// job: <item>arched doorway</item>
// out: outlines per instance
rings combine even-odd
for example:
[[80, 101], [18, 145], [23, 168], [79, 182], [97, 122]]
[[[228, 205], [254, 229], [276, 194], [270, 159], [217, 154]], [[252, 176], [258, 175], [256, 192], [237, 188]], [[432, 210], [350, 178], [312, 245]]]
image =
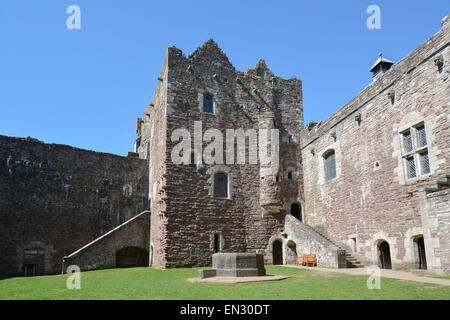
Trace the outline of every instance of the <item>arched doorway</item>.
[[421, 269], [426, 270], [427, 268], [426, 258], [424, 241], [423, 236], [418, 236], [420, 237], [415, 238], [414, 241], [416, 253], [418, 260], [418, 265], [419, 269]]
[[147, 251], [141, 248], [137, 247], [126, 247], [116, 252], [116, 267], [120, 268], [133, 267], [145, 267], [149, 264]]
[[291, 206], [290, 211], [292, 216], [293, 216], [301, 222], [302, 222], [301, 208], [299, 204], [295, 203], [292, 203]]
[[280, 240], [275, 240], [272, 245], [273, 261], [273, 265], [282, 265], [283, 263], [282, 243]]
[[289, 240], [287, 244], [286, 257], [286, 264], [295, 264], [297, 259], [296, 243], [294, 241], [290, 240]]
[[45, 248], [38, 246], [28, 248], [24, 250], [23, 263], [23, 271], [25, 276], [32, 276], [41, 275], [45, 274]]
[[378, 254], [380, 267], [383, 269], [392, 269], [391, 261], [390, 250], [389, 244], [385, 241], [383, 239], [378, 245]]

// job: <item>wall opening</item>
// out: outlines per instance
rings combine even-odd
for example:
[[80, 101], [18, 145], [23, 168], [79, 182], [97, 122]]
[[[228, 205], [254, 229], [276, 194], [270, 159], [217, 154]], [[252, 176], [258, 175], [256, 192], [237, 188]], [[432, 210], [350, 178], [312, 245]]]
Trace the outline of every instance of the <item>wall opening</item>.
[[297, 257], [296, 244], [294, 241], [290, 240], [289, 240], [287, 244], [287, 251], [286, 260], [286, 264], [295, 264], [296, 262]]
[[292, 217], [293, 216], [301, 222], [302, 222], [301, 208], [299, 204], [297, 203], [292, 203], [290, 209]]
[[137, 247], [126, 247], [116, 252], [116, 268], [139, 267], [147, 267], [149, 264], [149, 256], [147, 251], [141, 248]]
[[214, 252], [217, 253], [221, 251], [221, 234], [219, 233], [215, 233], [217, 234], [214, 234], [213, 244]]
[[353, 252], [356, 253], [357, 251], [357, 242], [355, 237], [351, 238], [351, 244]]
[[378, 245], [378, 249], [379, 265], [382, 269], [392, 269], [391, 259], [390, 250], [389, 244], [385, 241], [381, 241]]
[[214, 113], [213, 100], [213, 96], [210, 94], [204, 94], [203, 97], [203, 112], [208, 113]]
[[330, 180], [336, 178], [337, 174], [336, 172], [336, 168], [335, 151], [333, 150], [327, 150], [329, 151], [325, 152], [323, 156], [324, 162], [325, 180]]
[[215, 198], [224, 199], [228, 198], [228, 177], [227, 173], [219, 172], [214, 175], [214, 196]]
[[273, 265], [282, 265], [283, 263], [282, 243], [280, 240], [275, 240], [272, 245], [273, 263]]
[[41, 275], [45, 274], [45, 252], [43, 248], [38, 246], [26, 249], [24, 252], [23, 264], [24, 262], [23, 270], [25, 276], [30, 276]]
[[416, 264], [419, 269], [426, 270], [427, 268], [426, 256], [425, 249], [424, 239], [422, 235], [413, 239], [414, 243], [415, 252], [416, 260]]

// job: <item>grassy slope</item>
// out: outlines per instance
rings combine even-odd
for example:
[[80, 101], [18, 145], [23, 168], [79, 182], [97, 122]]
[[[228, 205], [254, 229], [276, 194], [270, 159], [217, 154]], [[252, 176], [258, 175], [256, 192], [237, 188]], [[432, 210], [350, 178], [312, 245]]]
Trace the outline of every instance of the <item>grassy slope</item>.
[[203, 300], [210, 299], [325, 299], [450, 299], [450, 287], [382, 278], [380, 290], [369, 290], [366, 286], [367, 276], [352, 276], [337, 274], [324, 274], [311, 271], [271, 266], [266, 266], [267, 274], [289, 275], [290, 278], [280, 281], [253, 283], [231, 284], [221, 284], [189, 283], [186, 278], [196, 277], [197, 269], [178, 269], [162, 270], [151, 268], [114, 269], [85, 272], [81, 273], [81, 290], [67, 290], [66, 285], [67, 275], [22, 278], [12, 278], [0, 280], [0, 299], [199, 299]]

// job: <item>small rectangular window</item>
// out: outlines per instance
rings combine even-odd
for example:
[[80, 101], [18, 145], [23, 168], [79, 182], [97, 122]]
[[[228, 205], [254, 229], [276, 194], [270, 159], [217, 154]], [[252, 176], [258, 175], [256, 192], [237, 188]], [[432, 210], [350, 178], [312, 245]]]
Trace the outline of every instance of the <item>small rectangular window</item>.
[[422, 172], [423, 174], [427, 174], [430, 173], [430, 166], [429, 161], [428, 152], [423, 152], [425, 153], [421, 153], [420, 156], [422, 168]]
[[409, 178], [415, 178], [416, 176], [416, 169], [415, 164], [414, 157], [411, 157], [406, 159], [407, 163], [408, 173]]
[[214, 177], [214, 197], [217, 198], [228, 198], [228, 176], [224, 173], [216, 173]]
[[403, 134], [404, 142], [405, 152], [411, 152], [413, 149], [411, 134], [409, 131], [404, 133]]
[[418, 147], [422, 147], [427, 145], [427, 140], [426, 135], [425, 128], [422, 124], [422, 126], [416, 128], [417, 132], [417, 137]]
[[203, 99], [203, 112], [208, 113], [213, 113], [213, 96], [209, 94], [204, 94]]

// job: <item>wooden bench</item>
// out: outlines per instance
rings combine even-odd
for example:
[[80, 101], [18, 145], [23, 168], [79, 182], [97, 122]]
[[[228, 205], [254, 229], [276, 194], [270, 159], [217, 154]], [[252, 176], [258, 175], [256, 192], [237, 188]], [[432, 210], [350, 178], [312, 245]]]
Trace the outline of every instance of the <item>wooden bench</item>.
[[305, 262], [306, 266], [312, 266], [312, 267], [317, 265], [316, 262], [316, 255], [314, 254], [307, 254], [305, 260], [306, 260]]
[[317, 266], [316, 261], [316, 255], [314, 254], [304, 254], [303, 257], [299, 256], [297, 256], [296, 264], [298, 265], [300, 264], [306, 266]]
[[299, 256], [297, 256], [296, 263], [296, 265], [300, 265], [298, 264], [304, 265], [305, 263], [305, 258], [306, 254], [304, 254], [303, 257]]
[[125, 258], [127, 259], [122, 259], [121, 264], [123, 267], [128, 266], [135, 266], [137, 263], [136, 258]]

